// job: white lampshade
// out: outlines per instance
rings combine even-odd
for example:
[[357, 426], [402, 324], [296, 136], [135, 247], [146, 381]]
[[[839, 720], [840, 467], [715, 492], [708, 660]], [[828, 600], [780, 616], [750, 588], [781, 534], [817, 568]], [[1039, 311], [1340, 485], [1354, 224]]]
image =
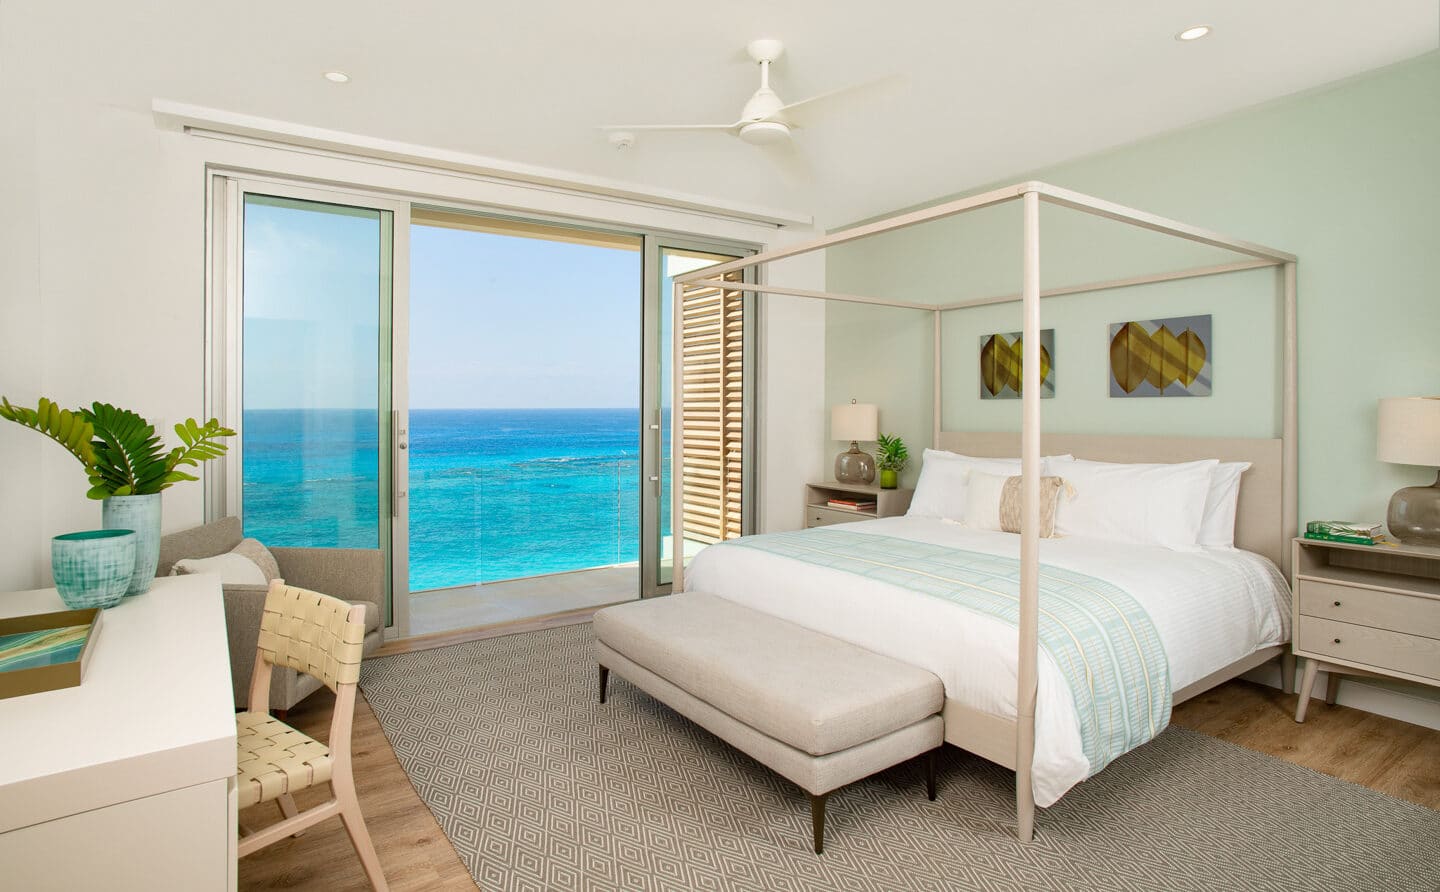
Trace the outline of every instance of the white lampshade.
[[1440, 467], [1440, 397], [1410, 397], [1406, 398], [1384, 398], [1379, 401], [1377, 451], [1380, 460], [1388, 462], [1433, 467]]
[[831, 417], [831, 438], [835, 440], [848, 441], [874, 441], [878, 434], [878, 407], [873, 404], [861, 404], [853, 403], [833, 407]]

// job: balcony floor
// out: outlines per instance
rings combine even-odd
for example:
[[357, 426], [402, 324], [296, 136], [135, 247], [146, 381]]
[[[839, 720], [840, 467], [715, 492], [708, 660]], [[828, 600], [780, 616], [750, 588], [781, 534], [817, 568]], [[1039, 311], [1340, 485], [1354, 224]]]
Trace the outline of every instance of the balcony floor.
[[410, 597], [410, 635], [415, 636], [511, 621], [635, 599], [639, 593], [639, 568], [636, 563], [412, 593]]

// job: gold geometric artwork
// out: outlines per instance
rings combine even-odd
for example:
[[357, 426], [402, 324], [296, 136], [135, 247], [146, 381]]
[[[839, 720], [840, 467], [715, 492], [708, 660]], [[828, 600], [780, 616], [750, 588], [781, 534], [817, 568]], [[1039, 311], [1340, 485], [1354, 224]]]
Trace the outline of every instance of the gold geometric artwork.
[[1211, 315], [1204, 315], [1111, 324], [1110, 332], [1111, 397], [1176, 396], [1207, 396], [1211, 394], [1213, 372], [1211, 354], [1212, 350]]
[[[982, 336], [980, 340], [980, 395], [982, 399], [1015, 399], [1021, 396], [1023, 389], [1023, 340], [1020, 331]], [[1053, 398], [1055, 394], [1054, 344], [1054, 329], [1046, 329], [1041, 331], [1040, 364], [1041, 398]]]

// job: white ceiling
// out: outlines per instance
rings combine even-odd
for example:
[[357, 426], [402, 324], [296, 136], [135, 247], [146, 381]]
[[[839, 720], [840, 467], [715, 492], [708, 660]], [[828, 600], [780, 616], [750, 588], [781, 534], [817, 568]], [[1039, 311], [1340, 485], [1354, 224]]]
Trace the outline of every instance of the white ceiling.
[[[1179, 127], [1435, 49], [1440, 17], [1437, 0], [1212, 0], [1208, 2], [956, 0], [879, 4], [873, 0], [681, 2], [658, 0], [483, 2], [476, 0], [261, 0], [224, 4], [178, 0], [72, 3], [7, 0], [3, 21], [42, 69], [39, 85], [143, 111], [159, 98], [567, 170], [656, 187], [804, 211], [829, 227]], [[595, 127], [605, 123], [733, 121], [758, 77], [742, 48], [758, 35], [780, 37], [788, 50], [774, 70], [774, 85], [787, 100], [892, 73], [903, 79], [882, 95], [838, 102], [819, 124], [798, 134], [791, 158], [718, 134], [644, 134], [632, 150], [613, 150]], [[1175, 41], [1175, 32], [1202, 21], [1214, 34], [1193, 44]], [[333, 85], [320, 76], [333, 68], [351, 74], [350, 84]]]

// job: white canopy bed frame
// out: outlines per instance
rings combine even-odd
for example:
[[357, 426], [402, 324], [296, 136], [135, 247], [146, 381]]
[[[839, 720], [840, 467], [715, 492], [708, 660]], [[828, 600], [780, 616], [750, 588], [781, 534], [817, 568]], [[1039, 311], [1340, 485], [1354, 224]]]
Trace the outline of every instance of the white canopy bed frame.
[[[683, 440], [684, 365], [680, 360], [685, 295], [697, 290], [773, 294], [862, 303], [934, 312], [934, 363], [933, 446], [977, 456], [1013, 456], [1018, 438], [1022, 463], [1022, 515], [1018, 657], [1017, 712], [1015, 719], [984, 713], [947, 698], [944, 712], [946, 741], [1016, 771], [1017, 835], [1022, 842], [1032, 839], [1035, 815], [1031, 773], [1035, 746], [1035, 710], [1037, 694], [1040, 478], [1042, 453], [1071, 452], [1081, 458], [1129, 462], [1172, 462], [1214, 458], [1254, 463], [1242, 488], [1236, 526], [1236, 546], [1271, 558], [1288, 577], [1291, 539], [1297, 532], [1297, 474], [1296, 257], [1290, 253], [1230, 237], [1038, 181], [1028, 181], [836, 232], [809, 242], [703, 268], [674, 278], [675, 355], [673, 392], [672, 479], [681, 480], [684, 467]], [[1040, 387], [1023, 388], [1021, 432], [949, 432], [942, 430], [942, 316], [946, 312], [990, 304], [1019, 301], [1022, 306], [1022, 338], [1024, 343], [1040, 343], [1041, 299], [1265, 268], [1276, 268], [1283, 311], [1282, 341], [1283, 385], [1280, 439], [1137, 437], [1110, 435], [1042, 434]], [[721, 277], [783, 259], [1013, 201], [1023, 202], [1022, 290], [1017, 294], [933, 304], [731, 281]], [[1040, 205], [1042, 201], [1245, 256], [1235, 262], [1042, 290], [1040, 279]], [[1282, 645], [1266, 648], [1174, 693], [1176, 704], [1281, 655], [1283, 684], [1290, 689], [1294, 664]], [[684, 487], [672, 485], [672, 539], [676, 556], [683, 553]], [[1040, 381], [1040, 350], [1022, 351], [1022, 380]], [[673, 591], [684, 590], [684, 559], [674, 560]]]

